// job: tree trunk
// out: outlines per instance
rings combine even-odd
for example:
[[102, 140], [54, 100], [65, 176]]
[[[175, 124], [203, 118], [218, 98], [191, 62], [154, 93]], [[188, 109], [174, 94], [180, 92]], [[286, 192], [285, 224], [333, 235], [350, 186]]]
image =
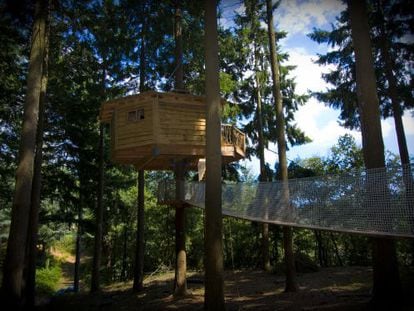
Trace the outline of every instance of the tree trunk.
[[[137, 292], [142, 290], [144, 288], [143, 284], [144, 274], [144, 252], [145, 242], [144, 238], [145, 224], [145, 174], [144, 170], [138, 170], [138, 194], [137, 217], [137, 230], [136, 243], [135, 258], [134, 273], [133, 290]], [[146, 29], [147, 24], [145, 8], [145, 3], [141, 2], [141, 12], [144, 19], [142, 24], [140, 58], [140, 85], [139, 83], [140, 92], [144, 92], [146, 88], [145, 84], [146, 68], [146, 41]]]
[[221, 117], [219, 75], [218, 45], [216, 1], [205, 0], [205, 36], [206, 90], [207, 115], [206, 116], [206, 184], [205, 207], [205, 297], [204, 304], [205, 310], [225, 310], [224, 295], [223, 264], [222, 225], [222, 207], [221, 168], [222, 164], [221, 153]]
[[[279, 164], [280, 178], [283, 183], [283, 197], [286, 207], [284, 208], [290, 208], [289, 200], [288, 177], [286, 153], [285, 124], [283, 109], [282, 95], [280, 87], [280, 75], [278, 63], [274, 29], [273, 22], [273, 14], [271, 0], [266, 0], [267, 12], [267, 19], [269, 43], [273, 86], [273, 93], [275, 101], [276, 115], [276, 126]], [[286, 286], [285, 291], [290, 292], [298, 291], [294, 258], [293, 245], [293, 238], [292, 229], [289, 227], [283, 227], [286, 270]]]
[[[258, 130], [259, 161], [260, 165], [260, 181], [263, 182], [267, 181], [265, 162], [264, 151], [264, 146], [263, 123], [262, 103], [261, 96], [261, 84], [259, 79], [258, 58], [257, 46], [255, 44], [255, 69], [256, 91], [257, 108]], [[262, 223], [262, 266], [264, 270], [269, 272], [271, 270], [269, 250], [269, 225], [266, 223]], [[264, 217], [266, 219], [268, 216], [268, 210], [266, 209]]]
[[[186, 266], [185, 234], [185, 208], [179, 203], [178, 203], [175, 212], [175, 229], [176, 251], [175, 284], [174, 282], [174, 296], [179, 297], [187, 295]], [[176, 62], [175, 75], [175, 90], [181, 91], [184, 89], [183, 74], [183, 63], [182, 28], [182, 18], [181, 13], [180, 0], [175, 0], [175, 31], [174, 35], [175, 39], [175, 58]], [[177, 202], [183, 202], [184, 186], [185, 161], [177, 161], [175, 164], [176, 200]]]
[[4, 263], [2, 285], [3, 301], [16, 309], [20, 308], [22, 301], [22, 282], [25, 256], [30, 212], [33, 174], [34, 156], [38, 122], [39, 104], [42, 80], [42, 76], [45, 47], [45, 38], [48, 0], [38, 0], [36, 3], [34, 23], [32, 33], [31, 46], [27, 82], [27, 90], [25, 102], [19, 152], [19, 161], [16, 173], [16, 180], [14, 197], [13, 202], [9, 236], [8, 240], [6, 257]]
[[176, 199], [177, 203], [175, 211], [175, 230], [176, 252], [176, 264], [175, 275], [174, 292], [174, 296], [179, 297], [187, 295], [186, 267], [185, 230], [185, 208], [181, 203], [184, 198], [184, 183], [185, 161], [179, 161], [175, 163]]
[[[365, 2], [358, 0], [349, 0], [348, 4], [352, 37], [355, 54], [356, 66], [357, 95], [360, 112], [364, 161], [366, 169], [385, 167], [384, 147], [380, 121], [380, 114], [372, 52]], [[386, 238], [373, 238], [373, 302], [383, 306], [383, 303], [393, 301], [398, 303], [401, 292], [401, 287], [396, 256], [395, 240]]]
[[[94, 249], [90, 291], [92, 293], [100, 290], [100, 270], [102, 253], [103, 227], [103, 213], [104, 205], [103, 207], [104, 187], [104, 172], [105, 168], [104, 153], [104, 138], [105, 132], [104, 125], [101, 123], [99, 127], [99, 146], [98, 148], [99, 158], [97, 200], [95, 220], [95, 232]], [[107, 64], [107, 58], [104, 53], [103, 60], [101, 82], [101, 93], [102, 101], [106, 100], [106, 86]]]
[[184, 85], [183, 62], [183, 53], [182, 30], [182, 17], [180, 4], [181, 0], [175, 0], [175, 21], [174, 25], [175, 30], [174, 34], [175, 42], [175, 58], [176, 62], [175, 75], [175, 90], [181, 91], [184, 90]]
[[99, 146], [99, 166], [98, 189], [97, 203], [96, 214], [96, 221], [93, 262], [91, 281], [91, 286], [90, 290], [92, 293], [100, 290], [100, 271], [102, 250], [103, 228], [103, 210], [104, 182], [104, 129], [104, 125], [100, 123]]
[[390, 55], [390, 47], [387, 30], [386, 24], [382, 10], [381, 0], [378, 0], [378, 12], [381, 16], [380, 25], [381, 34], [380, 41], [380, 46], [381, 54], [383, 61], [385, 65], [385, 71], [386, 77], [388, 81], [388, 93], [391, 99], [393, 115], [394, 119], [398, 145], [402, 165], [409, 165], [410, 163], [409, 155], [405, 133], [402, 118], [402, 112], [401, 107], [399, 103], [398, 98], [397, 82], [393, 72], [394, 65], [392, 57]]
[[127, 253], [128, 229], [128, 222], [126, 222], [125, 224], [124, 222], [123, 237], [123, 246], [122, 263], [122, 267], [120, 281], [125, 282], [127, 279]]
[[[395, 67], [393, 59], [390, 53], [390, 43], [388, 37], [387, 25], [384, 16], [382, 8], [382, 1], [378, 0], [378, 12], [380, 15], [380, 32], [381, 30], [380, 45], [381, 54], [385, 67], [385, 72], [388, 83], [388, 94], [391, 99], [393, 115], [399, 151], [403, 173], [403, 179], [406, 191], [406, 203], [408, 209], [412, 209], [414, 194], [414, 183], [410, 165], [410, 161], [406, 138], [404, 128], [402, 117], [402, 110], [398, 98], [397, 80], [393, 72], [393, 68]], [[414, 230], [414, 216], [410, 216], [409, 221], [413, 232]], [[414, 241], [411, 242], [414, 250]]]
[[50, 26], [48, 13], [46, 21], [45, 43], [45, 47], [41, 85], [41, 88], [39, 104], [39, 116], [36, 139], [36, 147], [34, 165], [34, 171], [31, 198], [30, 218], [29, 222], [28, 233], [27, 252], [26, 256], [27, 260], [27, 272], [25, 285], [26, 301], [25, 303], [28, 308], [34, 307], [35, 301], [36, 267], [37, 249], [39, 212], [40, 208], [42, 179], [41, 170], [42, 167], [44, 119], [46, 100], [46, 95], [48, 79], [48, 62], [49, 42]]
[[80, 266], [81, 250], [81, 246], [82, 224], [82, 216], [83, 200], [83, 196], [80, 192], [79, 204], [78, 209], [78, 216], [77, 227], [75, 256], [74, 275], [74, 292], [79, 292], [80, 286], [79, 288], [80, 274]]
[[137, 230], [135, 260], [134, 274], [133, 291], [140, 291], [143, 289], [144, 263], [144, 235], [145, 207], [145, 179], [144, 170], [138, 170], [138, 198], [137, 221]]

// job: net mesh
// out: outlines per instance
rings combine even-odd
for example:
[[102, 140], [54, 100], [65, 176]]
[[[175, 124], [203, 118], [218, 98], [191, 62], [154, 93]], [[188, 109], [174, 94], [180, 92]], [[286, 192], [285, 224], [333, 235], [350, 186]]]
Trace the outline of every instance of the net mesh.
[[[291, 179], [287, 182], [273, 182], [222, 184], [222, 211], [224, 215], [260, 222], [264, 222], [306, 228], [385, 236], [414, 237], [414, 199], [413, 166], [404, 166], [351, 172], [339, 175], [328, 175], [309, 178]], [[185, 182], [185, 188], [184, 201], [193, 206], [204, 208], [205, 194], [205, 182]], [[158, 199], [161, 203], [174, 202], [175, 186], [174, 181], [164, 181], [159, 184]]]

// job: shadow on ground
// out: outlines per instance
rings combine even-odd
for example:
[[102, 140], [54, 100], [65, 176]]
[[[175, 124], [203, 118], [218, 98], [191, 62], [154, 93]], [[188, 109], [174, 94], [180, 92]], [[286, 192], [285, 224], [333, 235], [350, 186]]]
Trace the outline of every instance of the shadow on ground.
[[[372, 269], [365, 267], [348, 267], [344, 268], [327, 268], [317, 272], [298, 275], [300, 291], [296, 293], [284, 293], [284, 277], [259, 271], [237, 271], [225, 273], [225, 284], [226, 306], [228, 310], [347, 310], [377, 310], [369, 305], [372, 274]], [[184, 298], [175, 299], [172, 295], [174, 273], [170, 272], [148, 278], [145, 282], [145, 288], [142, 292], [134, 293], [131, 289], [132, 283], [119, 283], [106, 288], [100, 294], [90, 295], [86, 293], [74, 295], [70, 294], [55, 298], [41, 310], [57, 310], [61, 311], [72, 310], [78, 311], [113, 310], [202, 310], [204, 290], [202, 282], [202, 274], [190, 273], [188, 286], [191, 294]], [[404, 282], [405, 298], [402, 310], [414, 310], [414, 304], [411, 299], [414, 295], [414, 278], [412, 273], [405, 273]]]

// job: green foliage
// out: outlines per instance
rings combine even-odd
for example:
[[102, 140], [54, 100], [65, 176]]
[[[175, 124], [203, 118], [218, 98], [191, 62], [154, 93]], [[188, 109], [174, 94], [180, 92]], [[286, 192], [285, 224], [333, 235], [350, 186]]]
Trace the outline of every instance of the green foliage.
[[50, 295], [54, 293], [57, 289], [62, 276], [62, 271], [60, 266], [56, 265], [48, 268], [41, 268], [36, 270], [36, 290], [39, 295]]
[[[413, 16], [409, 12], [413, 9], [411, 1], [391, 1], [387, 2], [369, 1], [369, 20], [371, 28], [371, 36], [377, 81], [377, 86], [382, 115], [385, 119], [393, 114], [389, 89], [389, 84], [386, 74], [384, 61], [380, 48], [384, 38], [383, 27], [386, 28], [385, 40], [390, 41], [389, 53], [392, 57], [393, 69], [397, 81], [398, 99], [399, 104], [403, 110], [412, 108], [414, 104], [412, 98], [412, 75], [409, 71], [413, 63], [413, 41], [405, 39], [412, 36], [413, 30], [411, 26], [413, 22]], [[357, 107], [355, 65], [349, 22], [348, 13], [345, 9], [331, 26], [331, 30], [315, 29], [308, 35], [311, 39], [320, 44], [327, 44], [331, 49], [325, 54], [319, 54], [316, 63], [323, 65], [335, 65], [334, 69], [321, 76], [331, 86], [325, 91], [313, 93], [317, 99], [332, 107], [341, 111], [339, 118], [343, 126], [351, 129], [359, 128], [359, 113]], [[383, 4], [381, 10], [377, 7], [379, 3]]]

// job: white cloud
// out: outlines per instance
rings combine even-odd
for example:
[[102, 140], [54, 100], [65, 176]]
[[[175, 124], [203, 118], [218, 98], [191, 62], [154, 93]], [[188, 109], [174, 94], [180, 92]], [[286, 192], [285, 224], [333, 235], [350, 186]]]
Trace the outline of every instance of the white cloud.
[[320, 66], [314, 63], [316, 56], [308, 53], [305, 49], [300, 47], [296, 48], [289, 49], [289, 60], [283, 64], [297, 66], [290, 74], [291, 77], [295, 77], [295, 80], [297, 84], [297, 93], [306, 93], [308, 90], [313, 91], [321, 91], [325, 89], [328, 85], [322, 78], [322, 74], [327, 72], [334, 68], [334, 65], [328, 66]]
[[298, 33], [302, 34], [307, 33], [314, 27], [320, 27], [332, 21], [332, 16], [335, 16], [345, 8], [341, 1], [335, 0], [306, 1], [292, 0], [290, 1], [282, 1], [280, 6], [275, 13], [275, 19], [278, 29], [280, 29], [288, 32], [288, 35], [293, 35]]
[[405, 112], [403, 118], [403, 122], [406, 135], [414, 135], [414, 120], [413, 116], [414, 110], [413, 110]]

